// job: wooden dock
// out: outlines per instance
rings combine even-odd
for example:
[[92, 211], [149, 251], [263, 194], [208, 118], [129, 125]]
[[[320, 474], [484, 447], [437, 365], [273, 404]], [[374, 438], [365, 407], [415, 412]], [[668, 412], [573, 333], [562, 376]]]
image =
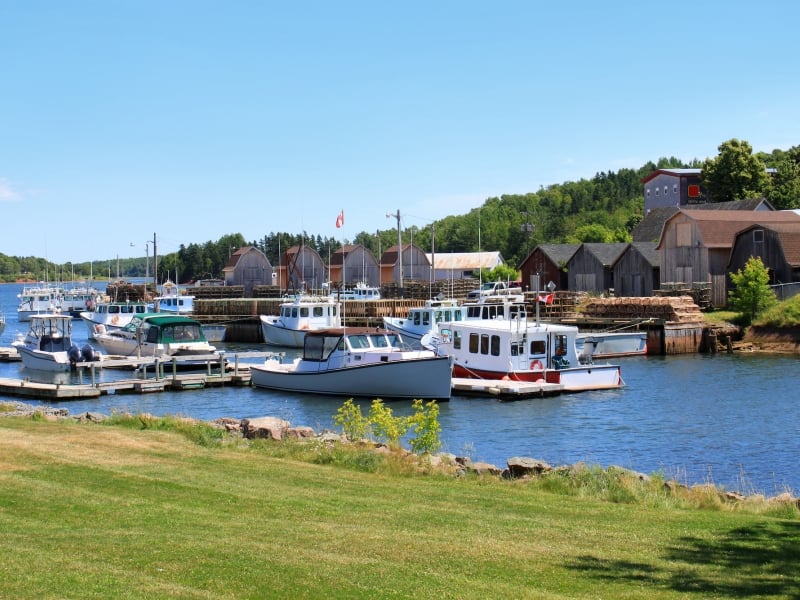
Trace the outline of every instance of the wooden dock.
[[[250, 363], [239, 361], [243, 358], [260, 358], [276, 354], [271, 352], [244, 352], [228, 356], [215, 354], [206, 356], [174, 357], [161, 361], [156, 358], [115, 357], [89, 363], [80, 363], [76, 365], [81, 383], [74, 384], [33, 382], [28, 379], [0, 378], [0, 394], [26, 398], [59, 401], [94, 398], [109, 394], [139, 394], [203, 389], [207, 387], [234, 386], [250, 386]], [[104, 368], [137, 370], [140, 376], [105, 382], [97, 381], [98, 371]], [[205, 368], [188, 372], [183, 371], [188, 361], [206, 360]], [[83, 383], [84, 374], [88, 383]]]
[[452, 391], [457, 394], [466, 395], [492, 396], [502, 400], [513, 400], [557, 395], [563, 392], [563, 384], [547, 383], [543, 381], [532, 382], [508, 380], [495, 380], [460, 378], [453, 377], [452, 382]]

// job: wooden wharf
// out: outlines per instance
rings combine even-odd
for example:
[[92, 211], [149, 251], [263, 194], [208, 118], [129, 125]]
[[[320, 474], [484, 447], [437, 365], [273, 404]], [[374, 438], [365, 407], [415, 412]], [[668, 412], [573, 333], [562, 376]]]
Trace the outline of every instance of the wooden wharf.
[[[157, 358], [115, 357], [107, 358], [101, 361], [80, 363], [76, 365], [81, 383], [74, 384], [33, 382], [28, 379], [0, 378], [0, 395], [56, 401], [96, 398], [102, 395], [132, 393], [138, 394], [203, 389], [207, 387], [234, 386], [247, 386], [251, 385], [249, 362], [240, 362], [240, 359], [263, 358], [276, 355], [276, 352], [240, 352], [228, 357], [223, 353], [200, 356], [172, 357], [162, 361]], [[97, 382], [97, 370], [105, 368], [139, 370], [141, 376], [105, 382]], [[195, 362], [199, 360], [206, 362], [205, 371], [182, 372], [189, 361]], [[89, 372], [87, 384], [82, 382], [85, 371]]]

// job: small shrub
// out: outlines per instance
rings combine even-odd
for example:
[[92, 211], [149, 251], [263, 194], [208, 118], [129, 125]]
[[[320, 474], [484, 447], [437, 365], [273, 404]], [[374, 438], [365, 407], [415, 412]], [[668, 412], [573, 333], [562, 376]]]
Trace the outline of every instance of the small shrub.
[[394, 417], [392, 409], [384, 405], [382, 399], [375, 399], [372, 403], [368, 419], [369, 424], [376, 439], [383, 441], [391, 448], [396, 449], [401, 447], [400, 439], [408, 432], [410, 425], [409, 419], [402, 417]]
[[338, 409], [334, 419], [334, 423], [341, 428], [346, 437], [351, 440], [357, 440], [365, 438], [369, 429], [369, 420], [362, 415], [360, 406], [356, 405], [351, 397]]
[[415, 412], [409, 419], [409, 425], [413, 430], [414, 434], [409, 441], [412, 451], [417, 454], [428, 453], [432, 454], [438, 451], [441, 447], [441, 426], [438, 420], [439, 412], [439, 405], [434, 401], [430, 401], [427, 405], [423, 405], [423, 400], [416, 399], [413, 404]]

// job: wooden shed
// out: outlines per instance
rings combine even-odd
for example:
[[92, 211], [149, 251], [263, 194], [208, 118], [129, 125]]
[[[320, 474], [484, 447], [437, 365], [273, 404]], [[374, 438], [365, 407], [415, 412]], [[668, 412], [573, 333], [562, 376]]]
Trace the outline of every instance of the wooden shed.
[[273, 285], [275, 277], [273, 268], [265, 254], [255, 246], [244, 246], [232, 254], [223, 270], [225, 285], [236, 285], [243, 286], [245, 297], [253, 297], [253, 286]]
[[520, 264], [521, 279], [523, 286], [533, 290], [532, 276], [539, 275], [541, 289], [544, 289], [552, 281], [558, 290], [567, 290], [569, 284], [567, 266], [570, 260], [580, 248], [580, 244], [539, 244]]
[[632, 242], [618, 259], [613, 267], [614, 292], [616, 296], [635, 297], [641, 297], [652, 296], [654, 290], [660, 288], [660, 259], [656, 242]]
[[568, 262], [568, 290], [575, 292], [582, 291], [600, 293], [606, 292], [615, 287], [613, 267], [621, 255], [627, 249], [628, 243], [583, 243]]
[[736, 234], [752, 225], [761, 224], [765, 226], [777, 223], [800, 223], [800, 216], [790, 211], [681, 210], [666, 221], [658, 247], [661, 266], [661, 283], [682, 283], [690, 285], [700, 282], [710, 282], [710, 301], [713, 307], [723, 307], [727, 305], [727, 281], [728, 267]]
[[[431, 276], [431, 266], [424, 251], [414, 244], [404, 244], [399, 247], [395, 245], [386, 250], [381, 257], [380, 264], [380, 284], [399, 282], [413, 279], [427, 281]], [[402, 255], [402, 267], [400, 258]]]
[[[800, 282], [800, 223], [796, 222], [784, 223], [754, 224], [738, 232], [735, 237], [727, 268], [729, 274], [743, 269], [748, 260], [752, 257], [759, 257], [770, 272], [770, 284], [775, 285], [794, 283]], [[730, 279], [728, 281], [730, 290]]]
[[320, 256], [316, 250], [306, 245], [301, 245], [288, 248], [281, 258], [278, 280], [280, 287], [290, 292], [297, 292], [321, 290], [327, 278], [327, 270]]
[[350, 244], [336, 250], [330, 258], [329, 277], [331, 282], [346, 285], [362, 282], [372, 287], [380, 287], [380, 268], [377, 260], [370, 250], [359, 244]]

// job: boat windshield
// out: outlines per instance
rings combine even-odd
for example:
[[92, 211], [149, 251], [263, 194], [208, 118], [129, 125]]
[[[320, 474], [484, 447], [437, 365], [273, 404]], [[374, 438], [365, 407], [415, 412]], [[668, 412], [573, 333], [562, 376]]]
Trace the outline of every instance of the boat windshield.
[[304, 346], [303, 360], [321, 361], [326, 360], [330, 354], [335, 350], [343, 338], [339, 336], [306, 336]]

